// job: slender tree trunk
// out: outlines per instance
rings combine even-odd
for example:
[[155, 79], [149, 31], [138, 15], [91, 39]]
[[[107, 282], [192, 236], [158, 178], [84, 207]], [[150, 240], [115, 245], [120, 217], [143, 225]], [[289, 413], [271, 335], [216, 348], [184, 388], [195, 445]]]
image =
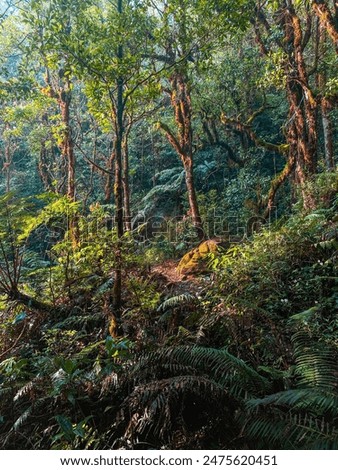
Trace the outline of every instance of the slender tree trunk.
[[64, 127], [62, 143], [61, 142], [60, 148], [62, 156], [66, 163], [67, 173], [67, 186], [66, 193], [70, 200], [75, 201], [75, 159], [73, 139], [72, 138], [70, 124], [70, 111], [71, 97], [70, 82], [68, 78], [65, 81], [65, 85], [59, 95], [59, 103], [61, 114], [62, 123]]
[[48, 171], [48, 167], [47, 158], [48, 153], [45, 142], [41, 142], [40, 152], [39, 156], [38, 167], [38, 172], [45, 191], [51, 190], [52, 182]]
[[[75, 161], [74, 144], [71, 132], [70, 117], [71, 93], [71, 84], [69, 79], [67, 76], [64, 80], [64, 85], [62, 89], [59, 93], [59, 98], [58, 98], [61, 114], [62, 123], [64, 128], [63, 133], [63, 139], [60, 146], [61, 154], [66, 166], [66, 193], [70, 201], [75, 201], [75, 193], [76, 189], [75, 176]], [[78, 219], [76, 215], [71, 214], [68, 221], [68, 227], [70, 239], [74, 247], [77, 245], [79, 240]]]
[[199, 240], [203, 240], [205, 237], [201, 217], [199, 212], [199, 208], [197, 198], [194, 181], [193, 166], [193, 161], [191, 157], [189, 158], [185, 158], [184, 168], [185, 170], [185, 178], [188, 195], [188, 198], [191, 215], [192, 220], [198, 236]]
[[123, 194], [124, 216], [124, 225], [126, 231], [131, 231], [131, 221], [130, 198], [129, 175], [129, 151], [128, 140], [129, 138], [130, 126], [124, 136], [123, 147], [123, 163], [122, 161], [123, 169], [123, 178], [122, 176], [123, 184]]
[[5, 166], [4, 164], [6, 179], [6, 192], [9, 193], [11, 189], [11, 174], [12, 158], [10, 146], [10, 141], [6, 141], [5, 146]]
[[110, 172], [106, 174], [106, 179], [104, 193], [104, 200], [105, 204], [111, 204], [112, 202], [113, 190], [113, 172], [114, 168], [115, 150], [113, 150], [109, 158], [107, 170]]
[[328, 171], [334, 171], [335, 167], [334, 160], [334, 156], [333, 133], [333, 129], [330, 115], [330, 111], [331, 107], [329, 102], [324, 96], [321, 100], [321, 112], [324, 142], [325, 159], [326, 167]]
[[[331, 104], [323, 92], [322, 93], [320, 104], [321, 121], [323, 130], [324, 148], [325, 163], [327, 171], [334, 171], [334, 156], [333, 133], [333, 129], [330, 114], [331, 108]], [[316, 54], [316, 63], [318, 63], [319, 54], [324, 52], [325, 49], [327, 36], [324, 27], [320, 23], [317, 17], [317, 31]], [[325, 87], [327, 79], [325, 70], [320, 70], [316, 75], [316, 85], [319, 90], [325, 90]]]
[[[123, 216], [123, 193], [122, 170], [122, 146], [124, 130], [124, 124], [123, 120], [124, 112], [124, 101], [123, 97], [124, 85], [124, 79], [120, 76], [117, 80], [117, 92], [116, 109], [115, 128], [116, 132], [115, 145], [115, 176], [114, 187], [115, 209], [115, 217], [118, 241], [116, 251], [116, 255], [115, 260], [116, 264], [115, 271], [115, 279], [113, 291], [113, 298], [114, 314], [117, 320], [120, 320], [122, 297], [122, 268], [121, 245], [120, 241], [124, 233]], [[118, 48], [117, 58], [121, 64], [123, 57], [123, 48], [121, 43]], [[117, 5], [117, 13], [121, 16], [123, 9], [122, 0], [118, 0]]]
[[[48, 151], [45, 140], [44, 138], [41, 142], [38, 164], [38, 172], [43, 186], [46, 191], [51, 190], [52, 186], [52, 179], [49, 172], [48, 165]], [[48, 117], [46, 113], [42, 117], [42, 121], [44, 125], [48, 125]]]

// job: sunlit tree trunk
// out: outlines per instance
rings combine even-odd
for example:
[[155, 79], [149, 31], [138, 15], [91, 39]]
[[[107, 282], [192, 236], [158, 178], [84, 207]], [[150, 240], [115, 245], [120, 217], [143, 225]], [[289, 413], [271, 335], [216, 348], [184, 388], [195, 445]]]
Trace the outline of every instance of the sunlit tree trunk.
[[115, 151], [112, 151], [108, 160], [107, 171], [104, 191], [104, 200], [105, 204], [110, 204], [112, 203], [113, 193], [113, 173], [114, 167]]

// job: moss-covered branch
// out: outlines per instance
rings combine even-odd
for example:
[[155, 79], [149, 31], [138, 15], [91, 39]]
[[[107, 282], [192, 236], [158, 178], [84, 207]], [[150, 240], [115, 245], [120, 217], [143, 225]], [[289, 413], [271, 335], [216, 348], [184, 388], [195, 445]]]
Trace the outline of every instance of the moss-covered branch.
[[292, 156], [290, 156], [286, 163], [285, 167], [283, 169], [272, 181], [268, 195], [267, 200], [266, 209], [264, 214], [264, 218], [267, 218], [274, 204], [275, 199], [277, 191], [290, 175], [294, 168], [295, 164], [295, 158]]
[[227, 117], [224, 113], [221, 116], [221, 121], [224, 125], [229, 126], [238, 131], [247, 135], [257, 146], [262, 147], [272, 152], [275, 152], [282, 155], [286, 155], [289, 149], [289, 145], [284, 143], [282, 144], [276, 144], [268, 142], [261, 138], [252, 130], [251, 125], [254, 119], [253, 115], [248, 119], [246, 125], [235, 119]]

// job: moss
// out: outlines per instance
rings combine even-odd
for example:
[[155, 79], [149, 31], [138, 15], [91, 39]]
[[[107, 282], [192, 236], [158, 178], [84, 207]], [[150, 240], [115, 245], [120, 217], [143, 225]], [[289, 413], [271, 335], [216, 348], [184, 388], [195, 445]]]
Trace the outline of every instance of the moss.
[[186, 274], [202, 272], [208, 270], [207, 265], [206, 258], [209, 253], [214, 253], [218, 251], [219, 242], [212, 239], [204, 241], [197, 247], [193, 249], [189, 252], [185, 254], [179, 263], [177, 269], [180, 274]]

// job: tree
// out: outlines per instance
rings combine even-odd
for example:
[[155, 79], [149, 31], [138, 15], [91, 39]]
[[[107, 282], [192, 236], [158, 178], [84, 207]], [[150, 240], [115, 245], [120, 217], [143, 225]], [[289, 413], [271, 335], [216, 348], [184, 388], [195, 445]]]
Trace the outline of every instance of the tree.
[[[75, 0], [67, 3], [66, 7], [71, 11], [74, 25], [71, 31], [58, 31], [61, 51], [70, 58], [70, 62], [76, 73], [83, 80], [90, 110], [100, 116], [100, 120], [111, 126], [113, 133], [113, 140], [112, 151], [107, 172], [106, 202], [110, 202], [111, 186], [113, 181], [112, 174], [114, 173], [113, 189], [115, 208], [115, 223], [117, 239], [121, 239], [124, 233], [123, 188], [128, 192], [127, 175], [128, 164], [125, 164], [123, 173], [123, 144], [126, 150], [126, 131], [128, 103], [144, 84], [150, 81], [152, 74], [142, 67], [146, 50], [148, 46], [144, 41], [145, 34], [149, 29], [145, 7], [140, 3], [118, 1], [116, 7], [109, 2], [102, 2], [99, 6], [94, 2], [83, 2]], [[114, 292], [114, 310], [118, 317], [121, 306], [121, 285], [122, 279], [121, 268], [120, 251], [117, 247]], [[61, 8], [60, 2], [53, 2], [53, 12]], [[58, 16], [56, 22], [60, 23], [62, 17]], [[130, 194], [125, 194], [125, 202]]]
[[[278, 1], [277, 7], [272, 11], [257, 4], [255, 19], [253, 23], [258, 44], [262, 53], [269, 57], [274, 57], [283, 72], [283, 80], [289, 108], [287, 125], [285, 131], [288, 148], [288, 161], [283, 171], [275, 181], [269, 199], [269, 205], [271, 206], [275, 192], [287, 177], [293, 173], [296, 181], [301, 188], [304, 207], [308, 209], [315, 207], [315, 199], [308, 187], [309, 182], [317, 171], [318, 149], [317, 115], [318, 101], [315, 95], [310, 69], [308, 63], [312, 56], [307, 51], [311, 44], [313, 17], [310, 9], [306, 7], [302, 11], [300, 6], [296, 6], [296, 2], [288, 0]], [[273, 37], [273, 48], [268, 44], [267, 39]], [[278, 34], [273, 35], [277, 29]]]
[[336, 0], [333, 1], [334, 7], [334, 12], [332, 13], [327, 1], [323, 0], [315, 0], [311, 2], [312, 8], [315, 13], [319, 19], [322, 26], [327, 32], [334, 44], [336, 52], [338, 53], [338, 20], [337, 22], [338, 14], [338, 6]]
[[191, 219], [200, 240], [205, 237], [200, 211], [198, 205], [194, 177], [194, 144], [193, 111], [191, 95], [194, 87], [194, 75], [199, 66], [205, 65], [210, 61], [210, 57], [220, 46], [220, 39], [234, 27], [245, 28], [247, 18], [249, 2], [242, 2], [236, 5], [232, 1], [207, 3], [203, 1], [189, 2], [185, 0], [173, 0], [163, 5], [161, 12], [158, 34], [161, 54], [157, 54], [154, 58], [169, 65], [170, 69], [166, 75], [167, 83], [162, 90], [169, 95], [174, 118], [175, 131], [164, 121], [159, 121], [158, 125], [164, 132], [169, 142], [178, 154], [184, 167]]

